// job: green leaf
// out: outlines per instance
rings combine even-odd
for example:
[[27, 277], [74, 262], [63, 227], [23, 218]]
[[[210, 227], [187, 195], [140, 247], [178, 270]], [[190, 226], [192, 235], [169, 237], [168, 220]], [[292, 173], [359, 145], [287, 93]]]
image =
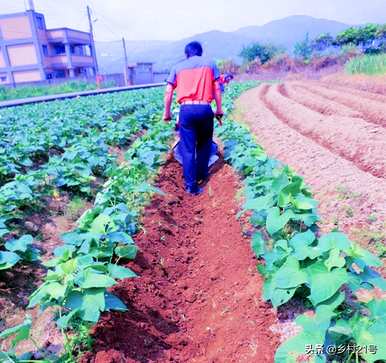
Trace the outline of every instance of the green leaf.
[[329, 328], [329, 332], [332, 333], [342, 335], [344, 335], [348, 337], [351, 337], [352, 333], [352, 329], [350, 325], [347, 320], [341, 319], [340, 319], [336, 321], [335, 325]]
[[259, 211], [267, 209], [273, 206], [273, 198], [271, 194], [266, 194], [268, 195], [263, 196], [253, 199], [247, 200], [245, 204], [244, 205], [244, 210], [250, 210]]
[[95, 218], [91, 225], [90, 232], [94, 234], [103, 234], [107, 233], [109, 228], [113, 228], [115, 225], [111, 217], [104, 214], [100, 214], [99, 216]]
[[119, 311], [127, 311], [127, 307], [126, 306], [118, 297], [114, 295], [109, 293], [105, 293], [105, 309], [108, 311], [112, 310]]
[[271, 292], [270, 297], [271, 302], [273, 306], [275, 308], [286, 303], [287, 302], [293, 297], [297, 289], [297, 286], [296, 288], [284, 289], [275, 289]]
[[65, 286], [58, 282], [51, 282], [45, 286], [45, 292], [53, 298], [57, 300], [63, 298], [65, 295], [66, 290], [66, 286]]
[[77, 259], [75, 258], [72, 259], [67, 261], [59, 265], [60, 269], [66, 274], [71, 274], [75, 272], [77, 268]]
[[355, 244], [352, 244], [350, 249], [347, 251], [347, 255], [351, 257], [356, 260], [362, 260], [363, 262], [362, 264], [357, 261], [359, 265], [363, 265], [363, 267], [364, 267], [363, 263], [372, 266], [378, 267], [382, 266], [382, 261], [377, 257], [365, 249]]
[[2, 270], [9, 269], [20, 261], [20, 256], [13, 252], [1, 251], [0, 252], [0, 270]]
[[[317, 345], [323, 345], [325, 342], [325, 336], [330, 324], [332, 316], [331, 312], [325, 308], [321, 308], [316, 310], [315, 316], [300, 315], [296, 320], [296, 323], [302, 327], [302, 331], [296, 336], [286, 341], [280, 345], [275, 354], [275, 363], [295, 363], [301, 361], [298, 359], [306, 354], [306, 346], [310, 346], [314, 347]], [[311, 362], [325, 362], [325, 359], [323, 355], [319, 355], [315, 356], [311, 356]]]
[[12, 347], [15, 348], [19, 342], [20, 342], [29, 338], [31, 326], [32, 322], [30, 318], [27, 318], [23, 323], [11, 328], [5, 330], [1, 333], [0, 334], [0, 339], [5, 339], [13, 335], [15, 335], [15, 336], [12, 341]]
[[28, 248], [33, 242], [33, 237], [30, 235], [24, 235], [18, 239], [14, 239], [7, 242], [6, 242], [5, 246], [8, 251], [15, 252], [26, 252]]
[[114, 243], [129, 244], [134, 244], [134, 240], [133, 239], [129, 234], [122, 232], [112, 232], [107, 235], [107, 237], [110, 241]]
[[289, 242], [290, 246], [295, 247], [298, 245], [305, 245], [309, 246], [310, 245], [315, 241], [316, 237], [314, 233], [310, 230], [306, 230], [308, 231], [301, 233], [297, 233], [291, 238]]
[[295, 257], [289, 256], [284, 264], [280, 268], [272, 277], [272, 283], [275, 288], [286, 289], [297, 287], [306, 282], [307, 280], [307, 275], [304, 271], [300, 269], [299, 261]]
[[116, 281], [109, 276], [104, 274], [96, 273], [88, 270], [83, 273], [83, 275], [79, 281], [79, 285], [82, 289], [99, 288], [107, 288], [112, 286], [116, 284]]
[[27, 307], [28, 308], [32, 308], [39, 304], [43, 304], [43, 303], [45, 299], [48, 295], [46, 288], [49, 283], [50, 282], [44, 282], [39, 288], [33, 292], [29, 298], [29, 303]]
[[56, 321], [57, 326], [61, 329], [65, 329], [64, 330], [68, 328], [71, 320], [74, 317], [79, 313], [79, 309], [74, 309], [69, 313], [65, 315], [64, 315]]
[[80, 316], [83, 320], [88, 321], [95, 323], [99, 320], [100, 312], [105, 310], [105, 297], [104, 295], [105, 291], [102, 287], [102, 289], [87, 289], [82, 293], [78, 291], [74, 291], [70, 293], [67, 299], [66, 307], [72, 310], [78, 309], [80, 313]]
[[132, 278], [137, 277], [137, 274], [135, 272], [128, 268], [114, 264], [108, 264], [108, 270], [111, 277], [115, 279], [119, 279]]
[[281, 214], [279, 208], [275, 207], [271, 208], [268, 212], [266, 223], [266, 228], [270, 235], [272, 235], [281, 230], [287, 224], [294, 214], [291, 210], [288, 210]]
[[300, 192], [303, 181], [300, 177], [294, 177], [292, 182], [284, 188], [281, 191], [278, 197], [278, 205], [283, 208], [289, 204], [292, 200], [294, 195], [296, 195]]
[[62, 261], [65, 261], [73, 257], [73, 254], [76, 249], [77, 248], [73, 245], [61, 245], [63, 246], [56, 247], [54, 250], [54, 255], [55, 257], [59, 257]]
[[264, 253], [265, 249], [265, 242], [261, 233], [259, 232], [255, 232], [251, 240], [251, 247], [257, 258], [261, 257]]
[[306, 197], [302, 194], [298, 194], [297, 196], [292, 199], [292, 203], [294, 207], [300, 210], [310, 210], [316, 208], [318, 203], [317, 202], [317, 201], [312, 198]]
[[294, 249], [294, 257], [299, 260], [304, 260], [307, 258], [314, 259], [322, 254], [318, 247], [311, 246], [313, 242], [314, 242], [316, 238], [315, 234], [312, 231], [308, 230], [302, 233], [297, 233], [293, 236], [289, 242], [290, 246]]
[[325, 265], [329, 271], [333, 268], [336, 267], [340, 267], [338, 268], [344, 267], [346, 262], [344, 257], [341, 256], [340, 249], [335, 248], [331, 250], [330, 251], [329, 258], [325, 261], [324, 262]]
[[336, 248], [341, 250], [347, 253], [351, 247], [352, 243], [345, 234], [344, 234], [340, 232], [331, 232], [319, 238], [318, 245], [319, 249], [323, 252], [326, 252], [332, 249]]
[[375, 320], [386, 319], [386, 300], [373, 300], [369, 302], [367, 306], [371, 313], [371, 317]]
[[138, 251], [138, 247], [135, 245], [128, 245], [126, 246], [117, 246], [115, 249], [115, 253], [118, 257], [125, 258], [129, 259], [134, 260]]
[[309, 298], [315, 306], [328, 299], [336, 293], [340, 289], [342, 285], [348, 282], [348, 275], [346, 270], [342, 268], [336, 268], [330, 271], [327, 268], [321, 260], [312, 264], [305, 269], [308, 275], [308, 284], [311, 291]]

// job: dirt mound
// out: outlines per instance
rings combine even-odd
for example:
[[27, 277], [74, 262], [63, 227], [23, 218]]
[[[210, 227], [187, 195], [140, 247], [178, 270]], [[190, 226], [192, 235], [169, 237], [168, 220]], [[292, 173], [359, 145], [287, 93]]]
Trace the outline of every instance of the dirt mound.
[[386, 96], [386, 76], [377, 76], [355, 75], [348, 75], [341, 73], [335, 73], [337, 74], [332, 74], [325, 77], [322, 80], [323, 83], [332, 86], [338, 85], [343, 86], [350, 88], [359, 89], [368, 92], [378, 93]]
[[386, 178], [386, 155], [383, 150], [386, 150], [386, 129], [382, 127], [369, 123], [359, 118], [346, 117], [334, 114], [327, 116], [317, 112], [306, 106], [302, 105], [280, 93], [280, 85], [269, 86], [265, 86], [261, 99], [266, 107], [275, 114], [276, 117], [303, 135], [310, 138], [341, 157], [353, 162], [360, 169], [377, 177]]
[[103, 356], [104, 363], [113, 362], [248, 362], [271, 363], [279, 340], [268, 328], [277, 321], [275, 313], [261, 298], [262, 279], [256, 271], [256, 261], [252, 256], [248, 239], [243, 237], [242, 227], [235, 217], [238, 206], [235, 200], [235, 195], [239, 182], [233, 170], [221, 161], [206, 187], [204, 194], [198, 197], [189, 196], [183, 191], [180, 166], [172, 161], [164, 167], [158, 180], [158, 185], [167, 196], [156, 196], [146, 209], [143, 221], [143, 230], [135, 239], [141, 251], [137, 260], [128, 265], [141, 276], [134, 280], [125, 280], [113, 289], [128, 306], [129, 311], [125, 313], [113, 313], [105, 315], [94, 330], [94, 354], [85, 355], [82, 362], [100, 362]]

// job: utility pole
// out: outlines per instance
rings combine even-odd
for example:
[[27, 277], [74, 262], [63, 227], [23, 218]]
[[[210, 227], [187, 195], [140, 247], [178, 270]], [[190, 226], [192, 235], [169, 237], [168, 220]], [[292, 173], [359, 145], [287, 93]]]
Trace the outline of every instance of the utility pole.
[[122, 41], [124, 56], [125, 65], [124, 72], [124, 76], [125, 80], [124, 81], [126, 87], [128, 84], [128, 60], [127, 56], [126, 45], [125, 39], [126, 38], [122, 37]]
[[28, 9], [26, 10], [34, 11], [35, 9], [33, 0], [28, 0]]
[[91, 51], [91, 55], [93, 56], [94, 60], [94, 64], [96, 75], [98, 75], [99, 71], [98, 66], [96, 52], [94, 39], [93, 26], [91, 15], [91, 10], [89, 5], [87, 5], [87, 11], [89, 26], [90, 37], [91, 43], [90, 49]]

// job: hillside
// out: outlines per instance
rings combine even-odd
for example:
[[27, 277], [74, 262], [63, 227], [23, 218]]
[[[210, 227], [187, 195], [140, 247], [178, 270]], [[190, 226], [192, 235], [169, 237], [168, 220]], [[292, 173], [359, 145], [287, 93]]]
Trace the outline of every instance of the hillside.
[[[201, 41], [208, 56], [215, 59], [228, 58], [239, 61], [238, 55], [243, 46], [255, 41], [270, 42], [291, 51], [295, 43], [303, 38], [308, 31], [310, 38], [324, 32], [328, 32], [334, 35], [348, 27], [348, 24], [324, 19], [319, 19], [308, 16], [296, 15], [273, 21], [261, 26], [250, 26], [241, 28], [233, 32], [225, 32], [216, 30], [195, 35], [191, 37], [176, 41], [135, 41], [127, 42], [127, 49], [129, 62], [146, 61], [153, 61], [157, 70], [169, 69], [175, 63], [184, 58], [183, 51], [184, 45], [191, 40], [197, 40]], [[108, 73], [121, 72], [123, 65], [122, 43], [118, 42], [98, 42], [96, 46], [99, 62], [102, 70]]]

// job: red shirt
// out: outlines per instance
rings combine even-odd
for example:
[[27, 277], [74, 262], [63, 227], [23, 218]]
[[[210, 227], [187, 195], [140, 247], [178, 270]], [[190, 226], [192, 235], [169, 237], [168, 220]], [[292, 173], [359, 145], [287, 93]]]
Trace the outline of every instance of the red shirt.
[[177, 64], [172, 70], [167, 80], [169, 84], [173, 85], [177, 92], [177, 102], [181, 103], [185, 101], [204, 101], [210, 103], [214, 97], [214, 83], [220, 76], [219, 72], [215, 63], [199, 56], [193, 56]]

